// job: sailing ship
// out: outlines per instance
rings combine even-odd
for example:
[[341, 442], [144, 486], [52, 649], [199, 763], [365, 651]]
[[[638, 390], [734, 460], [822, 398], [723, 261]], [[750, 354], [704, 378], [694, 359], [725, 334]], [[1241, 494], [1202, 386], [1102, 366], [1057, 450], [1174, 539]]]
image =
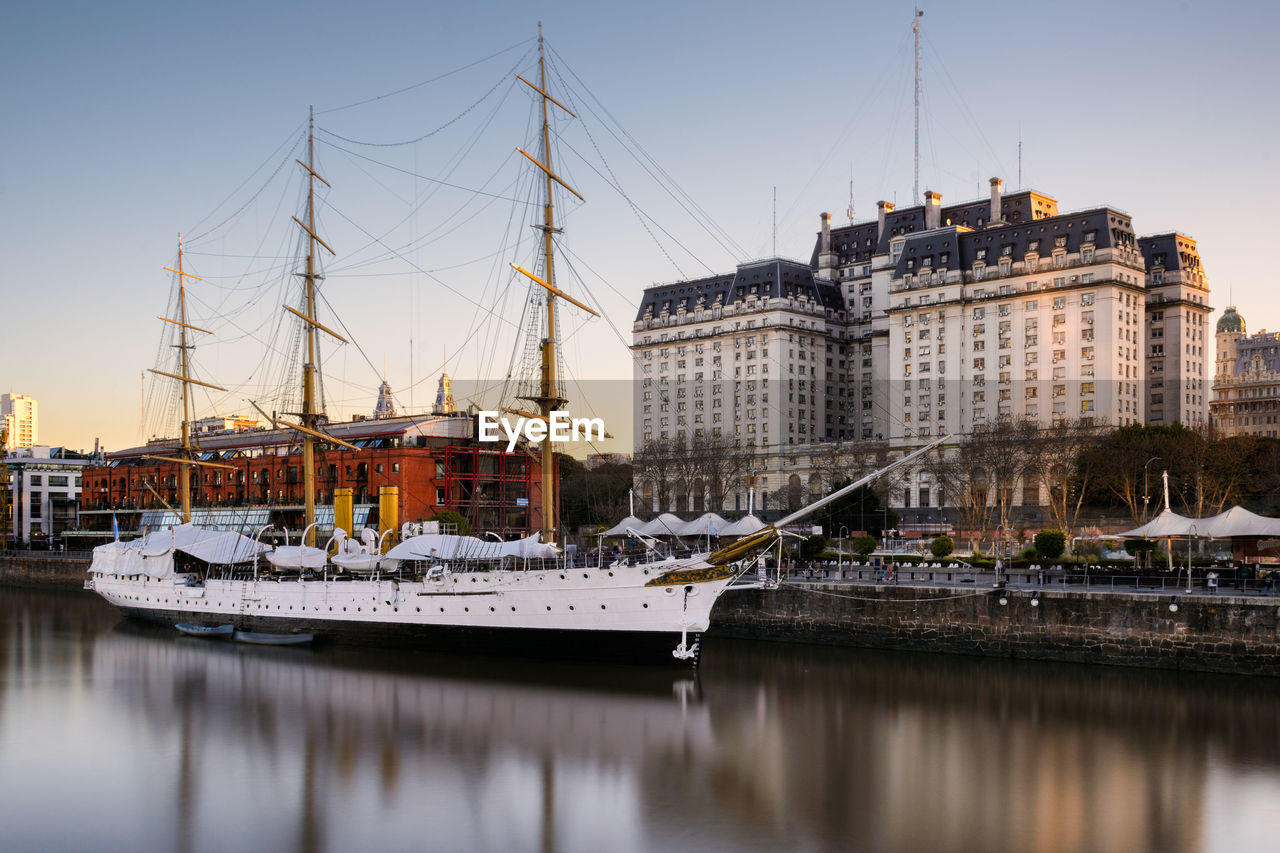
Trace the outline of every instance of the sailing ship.
[[[316, 319], [317, 251], [332, 251], [316, 231], [315, 182], [326, 183], [314, 166], [314, 121], [310, 125], [305, 171], [308, 185], [305, 220], [294, 217], [306, 240], [303, 311], [285, 307], [305, 323], [306, 344], [300, 421], [287, 423], [258, 409], [277, 428], [298, 432], [302, 441], [306, 527], [300, 544], [270, 548], [238, 533], [203, 531], [190, 525], [190, 489], [183, 477], [182, 526], [127, 543], [113, 542], [95, 549], [88, 586], [129, 616], [170, 626], [232, 626], [238, 634], [309, 635], [395, 643], [422, 641], [435, 647], [511, 653], [546, 652], [562, 656], [696, 663], [715, 602], [781, 538], [783, 529], [885, 472], [885, 468], [726, 547], [677, 558], [650, 547], [644, 555], [586, 568], [562, 557], [555, 547], [555, 468], [548, 443], [541, 444], [542, 516], [540, 536], [503, 544], [434, 532], [410, 536], [383, 555], [380, 541], [351, 542], [340, 529], [323, 547], [315, 543], [315, 449], [318, 441], [355, 448], [326, 433], [316, 403], [317, 333], [345, 340]], [[554, 183], [578, 195], [551, 167], [550, 108], [570, 111], [549, 94], [540, 34], [538, 84], [518, 77], [541, 98], [541, 158], [519, 151], [541, 171], [544, 192], [539, 276], [512, 263], [511, 267], [538, 286], [544, 322], [538, 391], [521, 398], [537, 406], [537, 412], [508, 409], [519, 416], [547, 421], [566, 404], [557, 378], [556, 315], [558, 300], [596, 313], [556, 286], [553, 236], [558, 233], [553, 202]], [[210, 464], [197, 460], [189, 430], [191, 385], [209, 385], [189, 376], [184, 298], [176, 322], [182, 332], [180, 374], [161, 374], [182, 382], [184, 401], [180, 462], [194, 466]], [[942, 439], [890, 465], [899, 466], [941, 443]], [[186, 281], [179, 260], [179, 288]]]

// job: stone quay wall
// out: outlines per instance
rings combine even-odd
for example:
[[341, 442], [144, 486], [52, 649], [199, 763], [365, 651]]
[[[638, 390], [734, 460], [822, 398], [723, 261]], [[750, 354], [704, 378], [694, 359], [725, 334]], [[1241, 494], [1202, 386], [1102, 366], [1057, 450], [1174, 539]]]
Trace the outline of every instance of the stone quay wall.
[[82, 588], [91, 560], [91, 552], [6, 552], [0, 553], [0, 584], [49, 585], [67, 588]]
[[778, 589], [728, 591], [713, 609], [710, 634], [748, 638], [1162, 668], [1280, 676], [1280, 597], [1121, 592], [1051, 589], [1046, 590], [839, 584], [791, 582]]

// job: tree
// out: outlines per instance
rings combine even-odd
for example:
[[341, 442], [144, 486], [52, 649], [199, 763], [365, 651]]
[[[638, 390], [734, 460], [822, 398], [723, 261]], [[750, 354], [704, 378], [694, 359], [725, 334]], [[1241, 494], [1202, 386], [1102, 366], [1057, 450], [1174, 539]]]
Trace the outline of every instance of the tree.
[[940, 535], [933, 540], [930, 547], [931, 554], [936, 558], [944, 558], [950, 555], [954, 550], [954, 541], [948, 536], [944, 535]]
[[855, 552], [861, 556], [866, 556], [871, 554], [877, 547], [877, 541], [875, 537], [866, 534], [853, 540], [852, 545]]
[[1161, 471], [1169, 471], [1171, 503], [1187, 516], [1204, 517], [1221, 512], [1229, 502], [1243, 496], [1244, 488], [1258, 473], [1257, 456], [1250, 454], [1250, 444], [1221, 438], [1209, 427], [1193, 429], [1177, 423], [1166, 426], [1126, 426], [1100, 437], [1089, 454], [1099, 476], [1098, 481], [1112, 496], [1126, 507], [1137, 522], [1157, 513], [1162, 503], [1160, 471], [1145, 470], [1149, 460], [1159, 458]]
[[450, 510], [442, 510], [437, 512], [428, 519], [429, 521], [440, 522], [442, 529], [447, 525], [453, 525], [455, 531], [457, 535], [466, 536], [471, 534], [471, 526], [464, 516], [457, 512]]
[[1055, 559], [1061, 556], [1065, 551], [1066, 537], [1064, 532], [1060, 530], [1045, 530], [1036, 534], [1034, 538], [1034, 546], [1038, 555], [1045, 559]]
[[966, 442], [962, 441], [959, 446], [947, 450], [929, 465], [934, 481], [938, 483], [941, 504], [953, 507], [957, 513], [962, 533], [968, 533], [971, 551], [978, 552], [990, 522], [992, 505], [989, 499], [990, 487], [985, 461], [977, 455], [964, 452]]
[[[812, 520], [812, 524], [821, 524], [828, 533], [838, 533], [842, 526], [850, 531], [862, 530], [877, 538], [882, 536], [887, 523], [887, 527], [896, 527], [899, 515], [892, 509], [886, 509], [879, 495], [868, 486], [864, 485], [819, 510]], [[835, 483], [833, 490], [847, 486], [849, 481]]]
[[633, 471], [637, 482], [641, 484], [641, 493], [654, 498], [658, 512], [670, 510], [671, 506], [669, 499], [676, 449], [674, 443], [668, 440], [653, 439], [645, 442], [640, 451], [633, 456]]
[[725, 496], [741, 488], [750, 469], [751, 453], [729, 437], [705, 435], [681, 436], [669, 440], [649, 440], [632, 460], [636, 481], [643, 484], [642, 493], [656, 495], [659, 511], [701, 511], [709, 505], [712, 510], [723, 510]]
[[629, 511], [629, 493], [633, 480], [632, 465], [607, 463], [590, 469], [570, 456], [558, 454], [561, 475], [560, 486], [560, 500], [562, 523], [570, 528], [607, 524], [611, 526]]
[[1043, 490], [1048, 496], [1047, 508], [1052, 522], [1064, 531], [1073, 531], [1093, 479], [1098, 474], [1098, 459], [1088, 451], [1097, 444], [1104, 433], [1103, 429], [1090, 423], [1063, 419], [1027, 438], [1026, 482]]
[[744, 483], [749, 472], [751, 454], [733, 439], [724, 436], [704, 435], [700, 436], [694, 435], [689, 442], [689, 451], [694, 460], [697, 473], [702, 481], [710, 509], [714, 511], [724, 510], [725, 495], [738, 491]]
[[802, 559], [817, 559], [826, 550], [828, 542], [827, 536], [819, 535], [812, 535], [802, 541], [800, 548], [800, 555]]

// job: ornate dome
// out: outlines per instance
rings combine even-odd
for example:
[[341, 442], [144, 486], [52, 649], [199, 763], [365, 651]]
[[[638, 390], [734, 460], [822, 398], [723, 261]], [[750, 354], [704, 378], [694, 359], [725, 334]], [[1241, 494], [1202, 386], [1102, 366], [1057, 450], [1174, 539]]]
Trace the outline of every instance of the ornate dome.
[[1225, 310], [1223, 314], [1219, 319], [1217, 323], [1216, 330], [1217, 334], [1230, 333], [1238, 333], [1243, 334], [1245, 331], [1245, 323], [1242, 317], [1233, 306], [1229, 306]]

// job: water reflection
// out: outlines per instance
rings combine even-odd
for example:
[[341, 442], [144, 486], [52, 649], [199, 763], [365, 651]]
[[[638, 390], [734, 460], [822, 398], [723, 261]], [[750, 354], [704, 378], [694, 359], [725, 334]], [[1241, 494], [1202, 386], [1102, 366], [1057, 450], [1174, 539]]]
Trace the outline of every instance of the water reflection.
[[457, 657], [348, 647], [264, 648], [175, 636], [126, 623], [86, 595], [0, 590], [0, 819], [8, 848], [349, 850], [353, 849], [650, 850], [758, 849], [973, 850], [1197, 850], [1268, 846], [1280, 784], [1280, 684], [1267, 680], [709, 640], [699, 673]]

